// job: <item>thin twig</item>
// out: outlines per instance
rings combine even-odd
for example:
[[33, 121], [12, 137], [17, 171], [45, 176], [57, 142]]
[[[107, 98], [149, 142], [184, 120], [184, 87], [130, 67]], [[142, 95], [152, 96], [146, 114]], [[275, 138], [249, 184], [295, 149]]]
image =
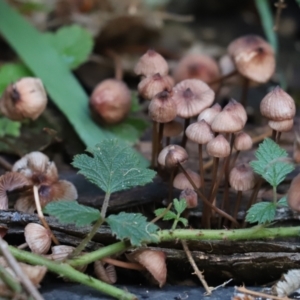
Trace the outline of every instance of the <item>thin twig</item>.
[[0, 164], [5, 170], [10, 171], [11, 171], [12, 167], [12, 165], [6, 160], [2, 157], [0, 155]]
[[31, 296], [36, 300], [43, 300], [43, 298], [32, 283], [27, 276], [23, 271], [18, 263], [14, 257], [9, 251], [7, 243], [0, 237], [0, 249], [2, 254], [11, 268], [14, 272], [24, 287]]
[[286, 8], [286, 3], [285, 5], [284, 0], [279, 0], [278, 2], [273, 5], [277, 8], [276, 13], [276, 15], [274, 24], [275, 24], [273, 28], [274, 31], [278, 31], [279, 27], [280, 20], [281, 14], [283, 9]]
[[42, 211], [39, 197], [38, 188], [38, 187], [34, 185], [33, 187], [34, 197], [36, 207], [38, 215], [39, 218], [44, 227], [47, 229], [50, 235], [53, 242], [57, 245], [59, 245], [60, 244], [56, 237], [55, 236], [52, 232], [50, 227], [47, 222]]
[[172, 203], [170, 203], [164, 211], [159, 215], [152, 220], [151, 219], [151, 223], [155, 223], [156, 222], [160, 219], [164, 217], [164, 215], [166, 215], [170, 210], [172, 206]]
[[206, 291], [206, 295], [211, 295], [211, 293], [212, 289], [208, 286], [206, 281], [202, 273], [198, 268], [194, 260], [186, 242], [187, 241], [181, 241], [183, 248], [191, 265], [194, 270], [194, 274], [198, 277]]
[[235, 289], [239, 292], [247, 294], [264, 298], [272, 299], [277, 300], [292, 300], [291, 298], [285, 297], [280, 297], [264, 293], [253, 291], [248, 289], [243, 286], [244, 287], [235, 287]]
[[115, 52], [115, 51], [111, 49], [107, 49], [109, 50], [106, 50], [106, 54], [111, 58], [113, 59], [115, 71], [115, 79], [120, 80], [120, 82], [123, 78], [123, 70], [122, 61], [120, 55]]

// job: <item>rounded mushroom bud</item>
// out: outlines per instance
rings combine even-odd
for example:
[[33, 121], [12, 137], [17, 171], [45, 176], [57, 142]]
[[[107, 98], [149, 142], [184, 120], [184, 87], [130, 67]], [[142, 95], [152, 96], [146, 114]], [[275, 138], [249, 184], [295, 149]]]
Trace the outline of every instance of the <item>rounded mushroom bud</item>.
[[295, 115], [296, 111], [295, 103], [292, 97], [289, 95], [278, 86], [269, 93], [263, 98], [260, 104], [260, 110], [262, 115], [267, 118], [273, 121], [280, 121], [293, 119]]
[[173, 89], [174, 93], [174, 99], [176, 103], [177, 107], [177, 113], [179, 117], [185, 118], [189, 118], [197, 115], [213, 103], [215, 94], [212, 89], [210, 89], [208, 85], [200, 80], [196, 79], [189, 79], [182, 81], [176, 85]]
[[236, 39], [228, 45], [228, 52], [234, 62], [237, 69], [240, 74], [249, 79], [259, 83], [265, 83], [271, 78], [275, 71], [275, 57], [274, 52], [270, 44], [260, 37], [255, 35], [247, 35]]
[[239, 164], [233, 168], [230, 172], [229, 177], [229, 182], [232, 188], [233, 188], [237, 191], [246, 191], [252, 189], [255, 185], [255, 177], [254, 173], [252, 169], [248, 164], [242, 163], [243, 164]]
[[178, 165], [178, 163], [183, 163], [188, 159], [188, 155], [186, 151], [183, 147], [176, 145], [170, 145], [166, 147], [159, 153], [158, 158], [158, 162], [161, 166], [165, 166], [170, 168]]
[[200, 113], [197, 119], [199, 121], [204, 120], [210, 125], [211, 125], [216, 116], [221, 112], [222, 108], [220, 105], [220, 104], [217, 103], [212, 106], [213, 107], [207, 108]]
[[209, 125], [207, 124], [205, 120], [201, 120], [201, 121], [196, 122], [188, 126], [186, 130], [186, 135], [188, 138], [190, 140], [198, 144], [207, 144], [208, 142], [214, 138], [214, 134], [211, 129]]
[[[198, 54], [188, 54], [181, 59], [178, 64], [174, 72], [174, 78], [177, 83], [183, 80], [190, 79], [198, 79], [204, 82], [209, 84], [209, 83], [214, 81], [220, 77], [220, 71], [217, 62], [211, 57], [206, 55]], [[214, 84], [214, 88], [218, 88], [218, 84]]]
[[15, 83], [8, 86], [0, 100], [0, 112], [11, 120], [20, 121], [27, 118], [34, 120], [38, 118], [42, 114], [46, 107], [47, 103], [47, 96], [43, 84], [41, 80], [37, 78], [26, 77], [19, 80]]
[[252, 138], [246, 133], [242, 131], [235, 134], [234, 144], [234, 148], [238, 151], [246, 151], [251, 149], [253, 144]]
[[196, 192], [192, 189], [191, 189], [187, 188], [189, 189], [184, 189], [180, 194], [179, 199], [185, 199], [187, 204], [187, 208], [189, 209], [194, 208], [198, 206], [198, 196]]
[[141, 249], [132, 253], [127, 256], [131, 261], [134, 261], [139, 263], [146, 268], [146, 269], [153, 277], [157, 282], [159, 285], [159, 287], [161, 287], [165, 284], [167, 275], [166, 261], [165, 263], [166, 258], [165, 253], [162, 251], [146, 249]]
[[94, 262], [94, 270], [96, 277], [105, 282], [109, 284], [113, 284], [116, 283], [117, 279], [117, 276], [116, 271], [114, 265], [108, 264], [106, 264], [100, 260], [98, 260]]
[[171, 92], [172, 89], [174, 84], [173, 79], [169, 76], [162, 76], [158, 73], [154, 74], [154, 75], [147, 77], [140, 81], [139, 85], [138, 86], [138, 91], [141, 96], [145, 99], [150, 100], [157, 94], [163, 91], [166, 91]]
[[160, 54], [155, 51], [150, 49], [142, 56], [140, 58], [137, 64], [134, 69], [134, 71], [137, 75], [150, 76], [154, 75], [154, 74], [158, 73], [163, 76], [167, 75], [169, 70], [168, 65], [166, 61]]
[[177, 112], [176, 104], [175, 102], [173, 96], [172, 98], [172, 93], [166, 92], [168, 91], [164, 91], [160, 93], [159, 93], [154, 97], [150, 103], [149, 108], [149, 115], [151, 118], [153, 120], [160, 123], [166, 123], [171, 121], [176, 118]]
[[[173, 187], [178, 189], [181, 190], [189, 189], [193, 189], [193, 187], [189, 181], [186, 177], [184, 173], [178, 173], [175, 177], [173, 183]], [[186, 171], [192, 180], [195, 184], [197, 188], [200, 188], [201, 186], [201, 179], [199, 175], [199, 174], [196, 173], [189, 169], [186, 170]]]
[[26, 242], [33, 253], [40, 254], [45, 254], [49, 251], [51, 244], [51, 237], [49, 231], [41, 225], [39, 224], [34, 223], [30, 223], [28, 224], [27, 224], [24, 230], [25, 238]]
[[183, 131], [183, 125], [179, 122], [174, 120], [170, 122], [164, 124], [163, 132], [163, 136], [168, 137], [174, 137], [180, 135]]
[[278, 121], [274, 121], [270, 120], [268, 123], [269, 127], [274, 130], [280, 132], [286, 132], [290, 131], [293, 127], [294, 121], [293, 119], [288, 119], [290, 120]]
[[214, 157], [223, 158], [229, 156], [230, 152], [230, 145], [229, 143], [222, 134], [218, 134], [217, 136], [210, 141], [208, 143], [206, 147], [207, 152], [210, 156]]
[[300, 212], [300, 174], [299, 174], [295, 177], [294, 177], [291, 183], [290, 187], [288, 191], [287, 197], [287, 201], [291, 209], [296, 210], [294, 211]]
[[130, 110], [131, 106], [131, 95], [130, 91], [124, 82], [114, 79], [106, 79], [97, 85], [94, 90], [91, 96], [89, 104], [94, 118], [97, 122], [108, 124], [116, 124], [124, 120], [128, 114]]

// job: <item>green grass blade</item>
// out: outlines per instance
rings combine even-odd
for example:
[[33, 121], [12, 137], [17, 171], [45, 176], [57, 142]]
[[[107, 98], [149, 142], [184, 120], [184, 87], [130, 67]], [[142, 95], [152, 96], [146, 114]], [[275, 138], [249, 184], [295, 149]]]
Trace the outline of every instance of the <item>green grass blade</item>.
[[90, 117], [87, 103], [89, 98], [76, 79], [68, 69], [66, 65], [54, 48], [50, 46], [45, 37], [39, 32], [11, 7], [4, 1], [4, 0], [0, 0], [0, 32], [13, 48], [27, 66], [37, 77], [41, 78], [47, 90], [53, 101], [65, 115], [76, 131], [83, 142], [88, 146], [93, 146], [98, 142], [105, 138], [111, 136], [111, 134], [103, 130], [94, 123]]

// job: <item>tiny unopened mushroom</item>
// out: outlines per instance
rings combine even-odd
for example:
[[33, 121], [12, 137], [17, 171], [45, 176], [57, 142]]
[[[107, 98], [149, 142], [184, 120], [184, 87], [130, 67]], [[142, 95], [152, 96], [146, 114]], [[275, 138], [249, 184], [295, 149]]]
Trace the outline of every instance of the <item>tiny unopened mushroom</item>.
[[209, 141], [206, 147], [207, 152], [210, 156], [215, 157], [222, 158], [227, 157], [230, 153], [230, 147], [229, 143], [222, 134], [218, 134], [216, 137]]
[[45, 254], [49, 251], [51, 244], [51, 236], [49, 231], [41, 225], [34, 223], [30, 223], [25, 226], [24, 233], [26, 242], [33, 253], [41, 254]]
[[288, 191], [287, 197], [287, 201], [291, 209], [296, 210], [294, 211], [300, 212], [300, 174], [298, 174], [298, 175], [294, 177], [291, 183], [290, 187]]
[[186, 188], [188, 189], [184, 189], [180, 194], [179, 199], [185, 199], [187, 204], [187, 208], [194, 208], [198, 206], [198, 196], [196, 192], [192, 189]]
[[92, 95], [91, 95], [89, 104], [94, 118], [100, 123], [108, 124], [109, 125], [118, 123], [124, 120], [128, 114], [130, 110], [131, 104], [131, 94], [129, 89], [125, 83], [116, 79], [106, 79], [98, 84], [93, 91]]
[[159, 154], [158, 159], [158, 163], [162, 166], [166, 166], [166, 159], [169, 153], [170, 155], [168, 159], [168, 167], [171, 167], [170, 163], [171, 164], [172, 162], [172, 167], [174, 167], [178, 165], [178, 163], [183, 163], [188, 159], [188, 155], [186, 151], [183, 147], [176, 145], [167, 145]]
[[40, 79], [31, 77], [25, 77], [10, 85], [5, 90], [3, 95], [0, 99], [0, 112], [11, 120], [20, 121], [27, 118], [34, 120], [38, 118], [42, 114], [46, 107], [47, 103], [47, 96], [42, 82]]
[[114, 266], [110, 264], [106, 264], [99, 260], [96, 260], [94, 264], [94, 270], [96, 277], [105, 282], [109, 284], [113, 284], [116, 283], [117, 279], [117, 276], [116, 271]]
[[165, 263], [166, 256], [164, 252], [162, 251], [147, 249], [141, 249], [129, 254], [128, 257], [131, 260], [139, 263], [147, 269], [147, 270], [153, 277], [160, 287], [161, 287], [165, 284], [167, 275], [166, 261]]

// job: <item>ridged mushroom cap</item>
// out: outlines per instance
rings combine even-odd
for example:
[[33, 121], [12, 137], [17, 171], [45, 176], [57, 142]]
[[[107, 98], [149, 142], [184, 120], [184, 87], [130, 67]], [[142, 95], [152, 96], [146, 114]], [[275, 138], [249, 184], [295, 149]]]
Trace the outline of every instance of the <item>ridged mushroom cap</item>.
[[222, 134], [218, 134], [217, 136], [210, 141], [208, 143], [206, 147], [207, 152], [210, 156], [214, 157], [223, 158], [229, 156], [230, 152], [230, 145], [229, 143]]
[[243, 164], [239, 164], [233, 168], [230, 172], [229, 177], [229, 182], [232, 188], [233, 188], [237, 191], [246, 191], [252, 189], [255, 185], [255, 175], [252, 169], [248, 164], [242, 163]]
[[197, 115], [201, 113], [204, 109], [208, 107], [213, 103], [215, 94], [211, 88], [205, 83], [197, 79], [186, 79], [177, 84], [173, 89], [175, 95], [173, 96], [177, 106], [177, 113], [179, 117], [185, 118], [189, 118]]
[[214, 134], [211, 129], [210, 127], [211, 126], [207, 124], [205, 120], [200, 120], [202, 121], [198, 121], [188, 126], [186, 130], [186, 135], [188, 138], [190, 140], [198, 144], [206, 144], [211, 140], [214, 138]]
[[290, 131], [293, 127], [294, 121], [294, 119], [288, 119], [290, 120], [278, 121], [273, 121], [271, 119], [268, 123], [269, 127], [274, 130], [280, 132], [286, 132]]
[[[193, 187], [189, 181], [186, 177], [184, 173], [178, 173], [175, 177], [173, 183], [173, 187], [174, 187], [181, 190], [189, 189], [193, 189]], [[192, 180], [195, 184], [197, 188], [200, 188], [201, 186], [201, 179], [199, 175], [199, 174], [196, 173], [189, 169], [186, 170], [186, 171], [191, 178]]]
[[235, 134], [234, 144], [234, 148], [238, 151], [246, 151], [251, 149], [253, 144], [252, 138], [246, 133], [242, 131]]
[[247, 35], [236, 39], [229, 44], [228, 49], [228, 53], [232, 58], [239, 73], [245, 77], [256, 82], [261, 83], [265, 83], [271, 78], [275, 71], [275, 55], [273, 50], [270, 44], [260, 37], [256, 35]]
[[260, 104], [260, 110], [262, 115], [267, 118], [273, 121], [280, 121], [293, 119], [295, 115], [296, 111], [295, 103], [292, 97], [289, 95], [278, 86], [277, 86], [263, 98]]
[[[178, 145], [169, 145], [164, 148], [161, 151], [158, 156], [158, 163], [162, 166], [172, 167], [169, 165], [173, 163], [172, 162], [176, 165], [174, 165], [175, 167], [178, 163], [182, 163], [184, 162], [188, 159], [188, 155], [185, 149], [182, 147]], [[168, 155], [169, 155], [168, 160], [168, 165], [166, 165], [166, 160]]]
[[220, 104], [216, 103], [211, 107], [207, 108], [200, 113], [197, 119], [199, 121], [204, 120], [210, 125], [211, 125], [216, 116], [222, 111], [222, 106], [221, 108]]

